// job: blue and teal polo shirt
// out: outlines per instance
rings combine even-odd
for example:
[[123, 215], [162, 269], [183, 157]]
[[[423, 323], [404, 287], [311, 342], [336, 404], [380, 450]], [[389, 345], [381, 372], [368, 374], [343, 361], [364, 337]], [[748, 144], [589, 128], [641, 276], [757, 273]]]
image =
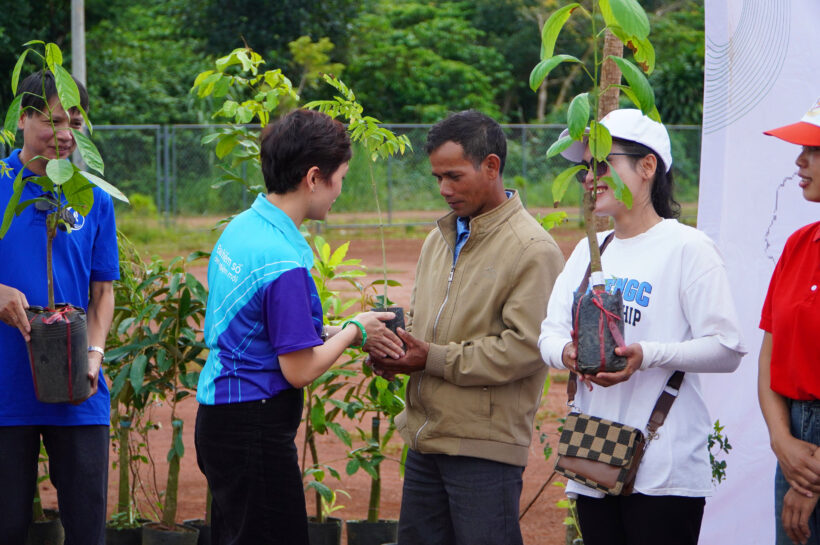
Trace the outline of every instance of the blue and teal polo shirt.
[[[119, 278], [119, 262], [113, 204], [110, 197], [95, 186], [93, 207], [86, 217], [75, 212], [75, 226], [71, 233], [59, 231], [53, 242], [53, 261], [55, 300], [88, 309], [90, 282], [115, 280]], [[43, 425], [69, 426], [84, 425], [108, 425], [110, 409], [109, 393], [101, 371], [97, 394], [79, 405], [42, 403], [36, 400], [26, 344], [18, 330], [0, 322], [0, 426]], [[39, 210], [33, 205], [25, 208], [12, 222], [10, 229], [0, 243], [0, 284], [13, 287], [24, 293], [29, 305], [48, 306], [46, 259], [47, 236], [45, 219], [49, 212]], [[0, 215], [5, 208], [12, 194], [14, 179], [23, 167], [18, 150], [14, 150], [10, 156], [0, 161]], [[43, 195], [43, 190], [35, 183], [26, 183], [20, 203]], [[23, 177], [37, 176], [26, 168]]]
[[281, 372], [278, 356], [322, 344], [320, 336], [323, 322], [321, 302], [310, 272], [314, 260], [311, 248], [291, 218], [260, 194], [250, 208], [233, 219], [220, 237], [211, 255], [208, 270], [209, 293], [205, 321], [205, 340], [210, 351], [198, 383], [197, 399], [201, 404], [212, 405], [252, 401], [270, 398], [291, 387]]

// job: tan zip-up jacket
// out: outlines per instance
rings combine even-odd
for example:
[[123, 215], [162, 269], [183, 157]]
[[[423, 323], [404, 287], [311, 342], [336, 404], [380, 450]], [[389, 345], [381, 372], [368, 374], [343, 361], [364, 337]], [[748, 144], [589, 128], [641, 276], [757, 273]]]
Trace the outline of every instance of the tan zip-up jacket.
[[471, 456], [521, 466], [526, 466], [534, 416], [540, 400], [547, 371], [538, 349], [537, 341], [553, 284], [564, 263], [560, 249], [551, 237], [525, 209], [516, 193], [496, 208], [471, 220], [469, 238], [453, 266], [453, 253], [456, 237], [456, 215], [452, 213], [440, 219], [437, 227], [426, 238], [418, 262], [407, 327], [413, 335], [431, 343], [425, 370], [411, 374], [406, 392], [406, 409], [397, 418], [398, 430], [410, 447], [418, 452]]

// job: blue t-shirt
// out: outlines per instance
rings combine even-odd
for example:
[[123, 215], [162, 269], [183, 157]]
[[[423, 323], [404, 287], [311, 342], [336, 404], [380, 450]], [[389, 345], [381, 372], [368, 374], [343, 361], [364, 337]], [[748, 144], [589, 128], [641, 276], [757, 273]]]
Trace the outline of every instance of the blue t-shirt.
[[[113, 205], [109, 196], [99, 188], [94, 187], [94, 203], [88, 215], [84, 217], [75, 212], [76, 225], [70, 234], [58, 230], [52, 249], [55, 301], [69, 303], [87, 310], [89, 301], [89, 284], [93, 281], [111, 281], [119, 278], [119, 263]], [[98, 392], [80, 405], [42, 403], [36, 400], [26, 344], [18, 330], [0, 322], [0, 426], [33, 425], [109, 425], [110, 396], [101, 371]], [[13, 219], [10, 229], [0, 243], [0, 284], [13, 287], [24, 293], [29, 305], [48, 306], [46, 259], [47, 236], [45, 219], [48, 213], [30, 205]], [[12, 194], [14, 179], [23, 166], [19, 158], [19, 150], [14, 150], [11, 155], [0, 162], [0, 214], [4, 210]], [[20, 202], [43, 195], [42, 189], [34, 183], [26, 183]], [[24, 177], [36, 175], [25, 170]]]
[[208, 271], [209, 292], [205, 323], [205, 340], [210, 351], [198, 382], [197, 401], [209, 405], [245, 402], [269, 398], [290, 387], [281, 371], [277, 354], [288, 353], [322, 344], [320, 336], [323, 324], [321, 303], [309, 270], [313, 267], [313, 253], [295, 223], [261, 193], [250, 208], [233, 219], [220, 237], [211, 255]]

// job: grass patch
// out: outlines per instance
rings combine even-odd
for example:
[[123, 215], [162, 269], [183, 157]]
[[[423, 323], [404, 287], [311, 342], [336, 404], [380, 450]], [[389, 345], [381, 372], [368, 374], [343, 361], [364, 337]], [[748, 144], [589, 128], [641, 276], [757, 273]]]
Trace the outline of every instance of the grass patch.
[[141, 255], [148, 256], [159, 255], [164, 257], [175, 256], [186, 256], [190, 253], [198, 250], [205, 251], [211, 251], [222, 230], [214, 230], [208, 226], [191, 226], [181, 219], [173, 220], [166, 222], [157, 218], [148, 218], [130, 214], [121, 214], [117, 220], [118, 228], [137, 248]]

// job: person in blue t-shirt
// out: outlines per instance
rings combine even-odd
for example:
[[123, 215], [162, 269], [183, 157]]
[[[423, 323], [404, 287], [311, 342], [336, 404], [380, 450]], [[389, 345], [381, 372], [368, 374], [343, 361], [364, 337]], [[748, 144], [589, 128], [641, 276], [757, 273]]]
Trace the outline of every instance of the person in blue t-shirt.
[[[76, 223], [71, 233], [58, 232], [53, 242], [53, 268], [55, 299], [87, 310], [88, 355], [93, 394], [79, 404], [43, 404], [36, 399], [27, 349], [30, 327], [24, 310], [30, 305], [48, 306], [46, 267], [46, 215], [53, 212], [28, 205], [15, 219], [0, 244], [0, 400], [0, 539], [4, 544], [24, 544], [31, 519], [41, 436], [49, 458], [50, 479], [56, 488], [66, 544], [103, 545], [107, 491], [110, 396], [100, 372], [106, 338], [115, 308], [112, 282], [120, 277], [113, 204], [108, 194], [94, 187], [94, 205], [86, 216], [75, 213]], [[70, 129], [80, 129], [84, 119], [76, 107], [66, 112], [58, 101], [54, 77], [50, 72], [38, 72], [22, 80], [18, 90], [24, 109], [17, 124], [23, 135], [23, 146], [0, 162], [0, 211], [5, 210], [17, 174], [23, 169], [23, 178], [44, 175], [47, 159], [70, 156], [77, 145]], [[43, 195], [42, 187], [30, 181], [24, 187], [20, 203]], [[82, 107], [88, 110], [88, 96], [84, 86], [77, 81]], [[51, 125], [59, 131], [55, 140]]]
[[209, 292], [204, 329], [209, 355], [199, 379], [197, 397], [199, 404], [195, 435], [197, 460], [212, 492], [212, 543], [308, 545], [307, 518], [302, 481], [294, 440], [303, 410], [303, 388], [325, 372], [348, 346], [355, 345], [385, 356], [401, 357], [401, 340], [382, 323], [395, 315], [389, 312], [364, 312], [340, 327], [323, 327], [322, 306], [310, 273], [314, 256], [298, 226], [306, 219], [323, 220], [341, 191], [351, 154], [350, 140], [342, 124], [316, 111], [297, 110], [264, 129], [261, 139], [261, 162], [268, 195], [260, 194], [250, 208], [231, 220], [212, 251], [208, 269]]

